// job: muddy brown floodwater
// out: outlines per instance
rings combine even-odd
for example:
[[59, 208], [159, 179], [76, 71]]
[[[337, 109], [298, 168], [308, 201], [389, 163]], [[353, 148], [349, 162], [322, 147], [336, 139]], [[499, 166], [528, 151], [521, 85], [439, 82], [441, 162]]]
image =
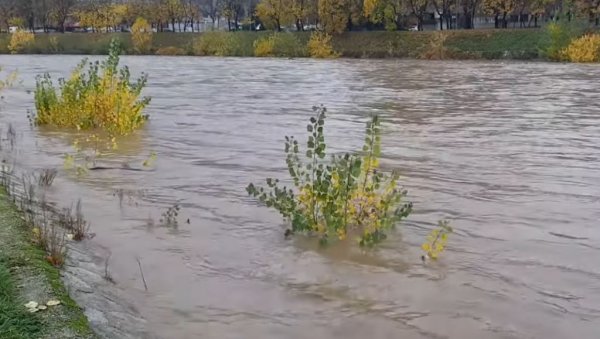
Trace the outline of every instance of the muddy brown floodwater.
[[[134, 74], [149, 72], [150, 122], [144, 130], [121, 142], [119, 150], [105, 158], [102, 163], [139, 165], [153, 150], [159, 155], [153, 170], [141, 172], [121, 170], [93, 171], [79, 178], [62, 170], [49, 195], [60, 204], [67, 206], [81, 197], [96, 237], [89, 241], [103, 258], [111, 254], [109, 267], [117, 286], [147, 321], [145, 328], [157, 338], [514, 338], [600, 338], [600, 66], [509, 62], [444, 62], [349, 60], [334, 61], [165, 57], [124, 57]], [[337, 245], [323, 250], [306, 239], [283, 240], [283, 224], [276, 212], [260, 207], [245, 195], [244, 186], [270, 176], [286, 177], [283, 153], [283, 135], [303, 137], [311, 106], [324, 103], [330, 112], [325, 133], [334, 151], [351, 150], [361, 145], [364, 123], [373, 112], [383, 117], [383, 167], [399, 169], [416, 211], [379, 249], [362, 254], [356, 245]], [[31, 92], [35, 75], [46, 71], [63, 76], [80, 60], [78, 56], [1, 56], [0, 63], [7, 69], [18, 69], [23, 85], [5, 92], [0, 123], [12, 123], [20, 133], [18, 165], [24, 168], [62, 167], [62, 154], [70, 150], [71, 135], [30, 128], [25, 113], [34, 106]], [[457, 229], [441, 262], [423, 266], [418, 246], [439, 218], [448, 218]], [[161, 213], [177, 202], [181, 205], [178, 228], [160, 226]], [[140, 259], [149, 289], [145, 291], [136, 258]], [[117, 188], [127, 190], [121, 205], [113, 193]]]

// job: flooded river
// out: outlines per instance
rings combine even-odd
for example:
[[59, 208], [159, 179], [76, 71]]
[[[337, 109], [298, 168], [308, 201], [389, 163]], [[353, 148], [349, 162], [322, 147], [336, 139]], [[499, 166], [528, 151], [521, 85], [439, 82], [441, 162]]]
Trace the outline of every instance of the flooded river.
[[[117, 286], [147, 321], [146, 327], [156, 338], [473, 338], [600, 338], [600, 66], [504, 62], [441, 62], [358, 60], [313, 61], [301, 60], [124, 57], [134, 74], [149, 72], [150, 122], [144, 130], [121, 142], [119, 150], [101, 160], [109, 164], [127, 163], [138, 168], [151, 151], [159, 154], [154, 168], [147, 171], [108, 170], [91, 172], [79, 178], [62, 170], [63, 154], [70, 151], [70, 135], [29, 128], [26, 111], [33, 108], [34, 75], [47, 71], [64, 77], [80, 58], [72, 56], [1, 56], [0, 63], [7, 69], [18, 69], [22, 85], [4, 92], [0, 124], [12, 123], [20, 133], [18, 165], [32, 170], [50, 166], [62, 169], [49, 195], [64, 206], [81, 198], [95, 236], [91, 241], [101, 257], [110, 257], [110, 270]], [[269, 176], [286, 177], [282, 136], [291, 134], [303, 138], [312, 105], [325, 104], [330, 112], [326, 125], [328, 143], [336, 151], [348, 151], [360, 146], [365, 122], [374, 112], [383, 118], [383, 167], [399, 169], [416, 211], [379, 249], [362, 253], [357, 246], [342, 244], [323, 249], [306, 239], [283, 240], [284, 226], [276, 212], [259, 206], [245, 195], [245, 186]], [[456, 230], [441, 261], [423, 266], [419, 246], [427, 233], [441, 217], [450, 219]], [[159, 226], [160, 215], [177, 202], [181, 207], [178, 228]], [[137, 259], [142, 263], [148, 290], [144, 288]], [[118, 188], [127, 191], [121, 203], [114, 193]]]

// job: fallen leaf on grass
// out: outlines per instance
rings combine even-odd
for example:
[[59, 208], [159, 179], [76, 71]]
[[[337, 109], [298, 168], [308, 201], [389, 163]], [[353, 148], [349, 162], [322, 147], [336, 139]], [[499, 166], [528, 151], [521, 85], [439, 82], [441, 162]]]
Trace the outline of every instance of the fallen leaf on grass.
[[25, 305], [26, 308], [37, 308], [39, 304], [38, 303], [34, 301], [31, 301], [26, 304]]
[[61, 302], [58, 300], [50, 300], [45, 304], [48, 306], [56, 306], [60, 304]]

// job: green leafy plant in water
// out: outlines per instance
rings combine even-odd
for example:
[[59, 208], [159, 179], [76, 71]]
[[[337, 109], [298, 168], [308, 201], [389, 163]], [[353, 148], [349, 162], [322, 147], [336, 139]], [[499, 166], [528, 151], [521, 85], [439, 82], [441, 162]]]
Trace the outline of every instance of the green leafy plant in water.
[[285, 149], [287, 166], [293, 186], [281, 186], [279, 180], [270, 178], [266, 180], [267, 187], [258, 187], [251, 183], [247, 188], [248, 194], [256, 198], [267, 206], [275, 208], [292, 226], [292, 232], [300, 232], [318, 236], [322, 245], [335, 238], [343, 240], [349, 235], [357, 235], [359, 244], [363, 246], [373, 245], [386, 238], [386, 231], [393, 228], [395, 224], [410, 214], [412, 210], [412, 203], [402, 202], [407, 192], [398, 188], [398, 173], [385, 173], [379, 170], [379, 159], [381, 155], [380, 121], [376, 115], [367, 124], [365, 142], [361, 153], [348, 153], [341, 155], [334, 155], [327, 159], [324, 129], [327, 110], [323, 107], [314, 107], [314, 115], [307, 126], [308, 138], [306, 144], [306, 150], [302, 151], [298, 142], [294, 137], [285, 137]]
[[439, 256], [444, 250], [446, 246], [448, 239], [448, 235], [453, 232], [453, 230], [448, 221], [443, 220], [438, 222], [438, 228], [433, 229], [428, 235], [426, 241], [422, 245], [423, 250], [430, 259], [436, 260]]

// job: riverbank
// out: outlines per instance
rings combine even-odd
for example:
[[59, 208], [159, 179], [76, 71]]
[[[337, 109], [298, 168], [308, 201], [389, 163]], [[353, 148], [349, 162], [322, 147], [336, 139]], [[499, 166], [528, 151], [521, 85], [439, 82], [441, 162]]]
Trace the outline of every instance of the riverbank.
[[[350, 32], [332, 37], [333, 48], [341, 57], [354, 58], [414, 58], [437, 59], [519, 59], [523, 60], [540, 58], [540, 50], [544, 43], [545, 33], [540, 29], [514, 29], [510, 30], [466, 30], [438, 32], [434, 31], [422, 32]], [[88, 33], [73, 33], [69, 34], [36, 34], [34, 43], [22, 50], [22, 54], [107, 54], [111, 39], [118, 38], [124, 46], [125, 52], [135, 55], [130, 33], [120, 33], [94, 34]], [[155, 33], [153, 37], [152, 46], [148, 54], [169, 55], [204, 55], [195, 47], [206, 33]], [[233, 46], [219, 49], [221, 56], [232, 56], [249, 57], [254, 56], [254, 42], [262, 37], [268, 36], [272, 32], [233, 32], [220, 34]], [[295, 43], [289, 50], [295, 50], [293, 57], [303, 57], [308, 56], [305, 47], [310, 37], [311, 32], [285, 33], [294, 36]], [[0, 54], [9, 54], [8, 45], [11, 36], [3, 33], [0, 37]]]
[[[0, 193], [0, 334], [3, 339], [38, 338], [96, 338], [89, 326], [88, 321], [82, 310], [69, 296], [65, 287], [61, 281], [59, 269], [55, 268], [46, 261], [44, 251], [35, 246], [31, 241], [21, 215], [2, 189]], [[44, 306], [49, 300], [59, 300], [60, 304], [32, 314], [24, 305], [32, 300]]]

